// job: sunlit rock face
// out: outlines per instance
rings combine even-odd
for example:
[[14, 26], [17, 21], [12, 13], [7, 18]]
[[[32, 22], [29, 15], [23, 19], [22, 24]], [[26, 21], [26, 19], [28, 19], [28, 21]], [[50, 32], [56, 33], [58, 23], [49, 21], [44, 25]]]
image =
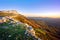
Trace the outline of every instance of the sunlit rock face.
[[25, 35], [26, 34], [28, 36], [32, 36], [34, 40], [41, 40], [41, 39], [37, 37], [35, 31], [33, 27], [28, 25], [28, 24], [25, 23], [26, 27]]
[[35, 36], [35, 32], [33, 28], [31, 28], [33, 27], [28, 25], [28, 24], [24, 24], [26, 25], [26, 30], [25, 34], [28, 34], [26, 33], [33, 35], [31, 36]]
[[6, 22], [6, 19], [2, 19], [5, 17], [0, 16], [0, 23]]

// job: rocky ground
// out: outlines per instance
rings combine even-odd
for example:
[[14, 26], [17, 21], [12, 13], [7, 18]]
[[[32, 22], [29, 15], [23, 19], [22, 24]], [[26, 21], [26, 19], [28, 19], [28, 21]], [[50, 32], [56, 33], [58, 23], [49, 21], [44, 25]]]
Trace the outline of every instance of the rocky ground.
[[2, 20], [5, 20], [1, 23], [0, 24], [0, 40], [38, 40], [39, 39], [40, 40], [40, 38], [38, 38], [35, 34], [35, 32], [33, 28], [31, 27], [33, 26], [28, 25], [28, 24], [17, 21], [15, 21], [11, 18], [7, 17], [9, 18], [5, 17], [6, 18]]

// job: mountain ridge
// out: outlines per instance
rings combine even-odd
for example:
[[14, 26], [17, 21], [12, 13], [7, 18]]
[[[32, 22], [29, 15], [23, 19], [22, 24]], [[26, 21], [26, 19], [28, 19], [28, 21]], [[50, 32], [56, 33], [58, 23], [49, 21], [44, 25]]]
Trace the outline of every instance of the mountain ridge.
[[[0, 11], [0, 16], [9, 16], [15, 20], [20, 21], [23, 23], [29, 24], [28, 25], [33, 27], [36, 32], [36, 35], [42, 39], [45, 40], [59, 40], [60, 36], [58, 34], [60, 33], [57, 33], [57, 31], [55, 27], [52, 27], [50, 24], [49, 26], [45, 23], [43, 22], [45, 21], [38, 20], [37, 18], [37, 20], [25, 17], [26, 16], [22, 15], [19, 13], [15, 11], [13, 12], [12, 10], [11, 12], [5, 11], [7, 12]], [[51, 26], [51, 27], [50, 28], [50, 26]], [[53, 30], [53, 28], [54, 28], [54, 29]], [[54, 35], [54, 33], [55, 33], [55, 34]]]
[[[28, 23], [30, 25], [37, 28], [38, 26], [40, 25], [35, 24], [37, 25], [33, 25], [36, 23], [29, 21], [31, 22], [28, 21], [29, 19], [22, 15], [17, 12], [18, 11], [13, 10], [13, 12], [11, 9], [11, 12], [7, 11], [6, 12], [2, 11], [0, 11], [0, 16], [6, 16], [10, 16], [16, 20], [21, 21], [25, 23]], [[16, 13], [15, 14], [15, 12], [16, 12]], [[4, 14], [5, 15], [3, 15], [3, 14]], [[27, 22], [25, 22], [25, 21], [26, 21]], [[32, 23], [33, 23], [33, 24], [32, 25]], [[37, 27], [36, 27], [36, 26], [37, 26]]]

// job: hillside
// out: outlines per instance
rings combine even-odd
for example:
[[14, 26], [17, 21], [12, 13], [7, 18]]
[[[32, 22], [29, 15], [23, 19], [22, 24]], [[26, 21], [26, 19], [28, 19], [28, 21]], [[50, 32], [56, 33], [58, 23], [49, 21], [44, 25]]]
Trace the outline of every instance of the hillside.
[[[48, 18], [36, 17], [27, 17], [31, 20], [33, 20], [39, 25], [40, 25], [43, 30], [45, 30], [45, 31], [47, 35], [45, 36], [49, 35], [48, 36], [47, 38], [52, 40], [59, 40], [60, 38], [60, 18]], [[49, 37], [50, 38], [48, 38], [48, 37]]]
[[[1, 19], [0, 20], [2, 21], [0, 23], [3, 23], [6, 22], [6, 20], [10, 19], [11, 20], [11, 19], [17, 22], [22, 22], [23, 24], [28, 24], [29, 25], [29, 27], [27, 26], [26, 28], [28, 27], [28, 30], [27, 31], [29, 32], [28, 34], [30, 35], [33, 35], [33, 36], [35, 35], [35, 37], [37, 37], [37, 38], [31, 37], [34, 38], [35, 40], [39, 38], [35, 34], [34, 30], [33, 30], [36, 27], [37, 29], [38, 27], [36, 27], [38, 25], [33, 22], [33, 25], [32, 22], [31, 22], [25, 17], [24, 16], [19, 14], [18, 12], [10, 10], [10, 11], [0, 11], [0, 14], [2, 14], [0, 16]], [[33, 29], [32, 28], [29, 28], [29, 27], [33, 27]], [[31, 40], [31, 39], [29, 39], [29, 37], [28, 38], [29, 40]], [[5, 19], [4, 17], [6, 17]], [[9, 24], [8, 22], [7, 24]], [[15, 25], [14, 23], [13, 25]], [[4, 26], [3, 24], [2, 26]], [[31, 31], [33, 31], [32, 33]], [[31, 31], [28, 31], [31, 30]], [[34, 34], [33, 34], [34, 31]], [[6, 18], [8, 18], [6, 19]], [[4, 19], [4, 21], [3, 20]], [[2, 17], [2, 18], [1, 18]], [[12, 24], [11, 25], [12, 25]], [[34, 24], [35, 24], [35, 25]], [[1, 25], [0, 25], [1, 26]], [[22, 27], [22, 26], [21, 26]], [[5, 29], [4, 30], [5, 30]], [[12, 29], [13, 30], [13, 29]], [[22, 32], [21, 33], [22, 33]], [[31, 32], [31, 33], [30, 32]], [[23, 39], [23, 38], [22, 39]]]
[[[33, 27], [28, 25], [28, 24], [23, 23], [19, 21], [14, 20], [14, 19], [7, 16], [5, 17], [0, 17], [0, 21], [1, 19], [0, 24], [0, 40], [38, 40], [38, 38], [35, 34], [35, 31]], [[33, 31], [33, 32], [32, 33], [32, 31]], [[37, 37], [37, 38], [36, 39], [36, 37]], [[40, 39], [40, 38], [39, 37], [39, 39]]]
[[37, 27], [37, 28], [40, 26], [31, 21], [28, 20], [30, 19], [28, 19], [24, 16], [15, 11], [10, 10], [13, 12], [5, 11], [6, 12], [2, 11], [0, 12], [0, 16], [9, 16], [15, 19], [16, 20], [26, 23], [34, 27], [38, 26]]
[[60, 38], [59, 34], [60, 36], [60, 34], [56, 32], [60, 32], [59, 31], [57, 28], [53, 27], [46, 22], [44, 21], [32, 18], [25, 17], [25, 16], [18, 13], [18, 12], [14, 10], [10, 10], [8, 11], [0, 11], [0, 17], [2, 17], [3, 15], [3, 17], [7, 16], [11, 18], [16, 21], [24, 23], [30, 25], [28, 26], [32, 26], [35, 32], [36, 36], [37, 37], [43, 40], [59, 40]]

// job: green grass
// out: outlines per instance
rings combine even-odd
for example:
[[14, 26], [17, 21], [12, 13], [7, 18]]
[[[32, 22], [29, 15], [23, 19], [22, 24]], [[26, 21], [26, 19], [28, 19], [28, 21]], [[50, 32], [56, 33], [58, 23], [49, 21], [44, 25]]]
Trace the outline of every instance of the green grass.
[[[0, 40], [27, 40], [25, 39], [29, 40], [33, 40], [33, 38], [32, 37], [28, 37], [24, 34], [26, 30], [24, 25], [22, 24], [18, 24], [14, 23], [10, 25], [9, 22], [5, 22], [7, 23], [0, 24]], [[3, 26], [7, 26], [9, 28], [2, 28]], [[13, 27], [13, 25], [14, 25], [14, 26]]]
[[[7, 24], [9, 23], [2, 23], [4, 24], [0, 25], [0, 40], [19, 40], [17, 39], [21, 40], [20, 39], [22, 40], [24, 38], [24, 34], [25, 30], [23, 25], [19, 25], [13, 24], [16, 26], [12, 27], [14, 26]], [[9, 28], [2, 28], [2, 26], [7, 26]], [[11, 37], [8, 36], [11, 35]]]

